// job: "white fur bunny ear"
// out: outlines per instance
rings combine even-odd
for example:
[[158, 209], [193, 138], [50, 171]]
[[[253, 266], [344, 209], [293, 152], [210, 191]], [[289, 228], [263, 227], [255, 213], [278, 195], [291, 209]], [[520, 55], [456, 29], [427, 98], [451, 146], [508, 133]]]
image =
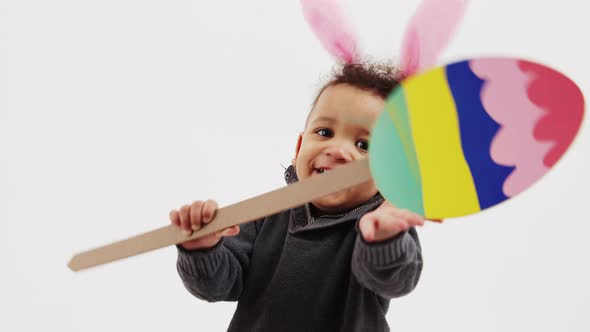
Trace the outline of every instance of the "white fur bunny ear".
[[338, 0], [300, 0], [303, 10], [304, 17], [314, 32], [328, 52], [335, 57], [348, 63], [354, 62], [357, 58], [357, 47], [356, 36], [349, 27], [338, 4]]
[[402, 45], [401, 56], [401, 70], [407, 75], [412, 75], [426, 68], [434, 66], [439, 56], [445, 48], [452, 37], [456, 28], [462, 17], [468, 4], [468, 0], [423, 0], [407, 27]]

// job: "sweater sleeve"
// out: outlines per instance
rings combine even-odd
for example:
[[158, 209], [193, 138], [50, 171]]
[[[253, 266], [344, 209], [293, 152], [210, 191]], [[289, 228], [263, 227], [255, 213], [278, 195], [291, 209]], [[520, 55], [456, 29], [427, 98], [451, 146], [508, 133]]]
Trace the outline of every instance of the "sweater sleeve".
[[190, 251], [185, 250], [181, 246], [177, 246], [178, 250], [177, 269], [185, 288], [193, 295], [208, 302], [225, 301], [237, 301], [242, 293], [243, 284], [248, 270], [252, 250], [257, 234], [257, 222], [245, 224], [240, 227], [240, 233], [235, 236], [222, 238], [218, 244], [210, 249]]
[[403, 296], [411, 292], [417, 284], [420, 276], [423, 264], [420, 244], [415, 227], [406, 231], [389, 240], [377, 243], [367, 243], [358, 232], [353, 252], [351, 266], [352, 272], [361, 285], [385, 298], [391, 298]]

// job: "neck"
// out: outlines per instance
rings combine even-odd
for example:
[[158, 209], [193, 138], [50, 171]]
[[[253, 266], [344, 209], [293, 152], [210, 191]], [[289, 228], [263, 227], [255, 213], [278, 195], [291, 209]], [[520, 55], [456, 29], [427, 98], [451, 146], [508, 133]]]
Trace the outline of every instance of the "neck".
[[309, 206], [309, 211], [311, 216], [313, 217], [326, 216], [344, 214], [355, 209], [356, 208], [373, 200], [381, 194], [378, 191], [374, 196], [365, 202], [362, 203], [355, 206], [340, 209], [328, 210], [322, 209], [316, 206], [312, 203], [310, 201]]
[[351, 208], [340, 209], [330, 210], [325, 210], [317, 207], [312, 203], [310, 203], [309, 206], [310, 213], [312, 217], [316, 217], [330, 215], [336, 215], [345, 213], [353, 209]]

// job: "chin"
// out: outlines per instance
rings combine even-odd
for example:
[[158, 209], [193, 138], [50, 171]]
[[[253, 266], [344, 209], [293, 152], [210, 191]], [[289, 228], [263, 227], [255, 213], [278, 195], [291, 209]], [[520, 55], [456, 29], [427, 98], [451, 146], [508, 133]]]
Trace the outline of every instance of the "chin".
[[321, 198], [313, 201], [312, 202], [316, 207], [322, 210], [329, 211], [336, 211], [346, 209], [354, 206], [358, 204], [355, 200], [351, 199], [348, 195], [339, 193], [335, 193]]

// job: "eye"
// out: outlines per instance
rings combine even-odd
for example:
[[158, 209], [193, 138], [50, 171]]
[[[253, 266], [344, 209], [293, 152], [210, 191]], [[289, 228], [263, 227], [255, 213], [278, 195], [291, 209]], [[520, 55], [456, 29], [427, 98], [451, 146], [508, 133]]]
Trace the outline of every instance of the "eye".
[[321, 128], [319, 129], [318, 129], [314, 132], [317, 134], [324, 137], [333, 137], [333, 133], [332, 130], [325, 128]]
[[365, 140], [358, 140], [355, 145], [359, 148], [366, 151], [368, 150], [368, 146], [369, 146], [368, 142]]

